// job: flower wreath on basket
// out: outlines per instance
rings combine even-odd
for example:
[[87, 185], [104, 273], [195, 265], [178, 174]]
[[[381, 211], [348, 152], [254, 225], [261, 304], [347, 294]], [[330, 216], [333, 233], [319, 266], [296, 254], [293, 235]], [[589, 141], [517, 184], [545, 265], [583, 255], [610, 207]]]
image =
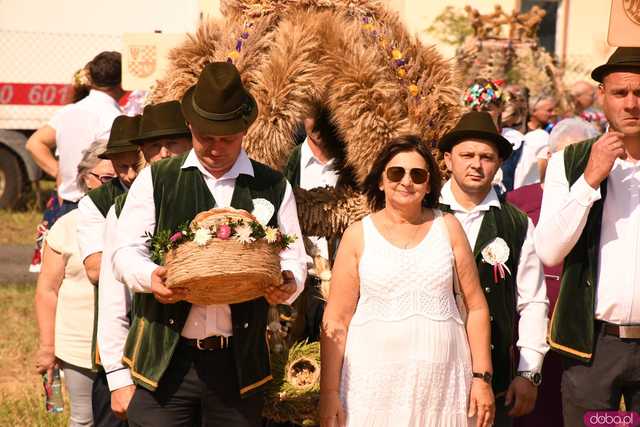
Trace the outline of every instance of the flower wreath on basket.
[[167, 269], [166, 286], [186, 288], [188, 293], [184, 300], [200, 305], [240, 303], [262, 297], [268, 287], [281, 285], [282, 281], [279, 252], [295, 240], [295, 236], [284, 234], [278, 229], [267, 225], [275, 213], [273, 205], [265, 199], [253, 199], [254, 210], [251, 214], [245, 210], [230, 208], [216, 208], [198, 213], [193, 220], [180, 226], [175, 230], [159, 230], [152, 236], [148, 234], [151, 253], [154, 261], [162, 265]]
[[[245, 211], [230, 208], [214, 210], [199, 214], [192, 221], [188, 221], [180, 225], [177, 230], [160, 230], [153, 234], [146, 232], [152, 259], [164, 265], [165, 254], [185, 242], [192, 241], [200, 247], [206, 246], [212, 239], [227, 240], [235, 240], [247, 244], [262, 240], [282, 250], [286, 248], [296, 240], [296, 236], [282, 233], [279, 229], [266, 225], [273, 214], [274, 210], [273, 205], [265, 199], [253, 199], [254, 209], [250, 215]], [[203, 215], [214, 211], [226, 211], [231, 215], [222, 217], [214, 223], [209, 225], [199, 225]], [[235, 214], [244, 212], [244, 216]]]

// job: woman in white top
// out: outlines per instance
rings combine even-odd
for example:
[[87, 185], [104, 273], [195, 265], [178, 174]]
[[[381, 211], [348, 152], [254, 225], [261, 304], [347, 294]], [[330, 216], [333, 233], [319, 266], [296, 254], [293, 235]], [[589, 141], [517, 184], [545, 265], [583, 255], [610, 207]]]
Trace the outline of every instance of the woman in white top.
[[[35, 301], [37, 319], [40, 333], [39, 348], [37, 355], [37, 371], [42, 374], [46, 372], [51, 382], [53, 367], [60, 366], [64, 373], [66, 387], [71, 403], [70, 426], [93, 426], [91, 399], [91, 391], [93, 379], [91, 353], [94, 306], [94, 287], [87, 278], [80, 256], [76, 238], [77, 232], [77, 210], [73, 210], [59, 219], [47, 234], [45, 241], [42, 269], [38, 277]], [[83, 154], [83, 158], [78, 166], [78, 187], [87, 192], [116, 177], [110, 161], [96, 157], [106, 149], [106, 140], [95, 141]]]
[[[330, 292], [323, 320], [321, 347], [322, 354], [320, 415], [322, 426], [490, 426], [494, 416], [494, 397], [490, 385], [481, 379], [472, 379], [472, 372], [491, 372], [489, 311], [480, 284], [472, 253], [461, 226], [453, 215], [443, 215], [437, 208], [441, 184], [438, 167], [426, 146], [417, 136], [396, 138], [379, 156], [365, 182], [365, 192], [374, 213], [349, 227], [343, 236], [334, 266]], [[456, 304], [453, 289], [454, 262], [468, 312], [466, 328]]]

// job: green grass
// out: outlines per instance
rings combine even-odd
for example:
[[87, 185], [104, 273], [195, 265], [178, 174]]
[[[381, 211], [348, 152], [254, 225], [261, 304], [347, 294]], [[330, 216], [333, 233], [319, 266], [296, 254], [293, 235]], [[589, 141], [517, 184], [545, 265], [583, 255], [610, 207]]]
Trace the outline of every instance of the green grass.
[[42, 219], [42, 212], [35, 210], [29, 210], [21, 212], [17, 211], [9, 211], [4, 209], [0, 211], [0, 225], [2, 223], [3, 233], [0, 233], [0, 244], [35, 244], [36, 232], [36, 228]]
[[42, 384], [40, 375], [35, 372], [35, 353], [37, 349], [38, 334], [33, 305], [35, 289], [35, 285], [21, 285], [9, 284], [0, 286], [0, 311], [3, 315], [2, 328], [0, 328], [0, 426], [10, 426], [14, 427], [23, 426], [64, 426], [68, 424], [69, 410], [68, 403], [63, 414], [47, 414], [44, 409]]

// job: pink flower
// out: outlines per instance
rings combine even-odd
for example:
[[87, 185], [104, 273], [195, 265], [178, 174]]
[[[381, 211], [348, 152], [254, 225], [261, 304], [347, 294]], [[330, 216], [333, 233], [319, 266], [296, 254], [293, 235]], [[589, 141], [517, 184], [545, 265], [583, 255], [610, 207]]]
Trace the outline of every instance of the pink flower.
[[232, 231], [230, 226], [226, 224], [223, 224], [218, 226], [216, 233], [216, 237], [222, 240], [226, 240], [230, 238]]
[[170, 237], [170, 241], [173, 243], [176, 243], [183, 239], [184, 235], [181, 231], [179, 231], [175, 233]]

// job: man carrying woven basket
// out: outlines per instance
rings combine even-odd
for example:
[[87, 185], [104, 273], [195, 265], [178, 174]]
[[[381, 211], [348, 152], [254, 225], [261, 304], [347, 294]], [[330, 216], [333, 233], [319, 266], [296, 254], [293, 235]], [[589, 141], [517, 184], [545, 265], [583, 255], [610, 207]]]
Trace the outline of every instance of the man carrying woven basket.
[[[193, 149], [184, 155], [161, 161], [144, 170], [131, 188], [119, 219], [113, 263], [116, 275], [134, 291], [132, 323], [125, 348], [123, 360], [129, 367], [137, 389], [126, 413], [131, 425], [188, 426], [200, 424], [244, 426], [260, 426], [263, 401], [263, 388], [271, 379], [268, 349], [265, 336], [269, 304], [291, 303], [302, 289], [306, 275], [304, 250], [291, 186], [281, 174], [249, 158], [242, 147], [244, 135], [257, 116], [257, 102], [243, 85], [237, 69], [230, 63], [211, 63], [205, 67], [197, 82], [182, 98], [182, 110], [192, 132]], [[263, 297], [237, 304], [201, 305], [185, 302], [188, 290], [166, 287], [167, 270], [151, 261], [146, 235], [168, 230], [172, 231], [194, 219], [197, 214], [211, 209], [231, 207], [252, 212], [255, 199], [266, 199], [275, 210], [268, 224], [286, 234], [296, 236], [297, 240], [281, 253], [282, 285], [268, 287]], [[215, 265], [217, 257], [211, 257], [211, 266]], [[226, 255], [221, 251], [219, 260]]]

